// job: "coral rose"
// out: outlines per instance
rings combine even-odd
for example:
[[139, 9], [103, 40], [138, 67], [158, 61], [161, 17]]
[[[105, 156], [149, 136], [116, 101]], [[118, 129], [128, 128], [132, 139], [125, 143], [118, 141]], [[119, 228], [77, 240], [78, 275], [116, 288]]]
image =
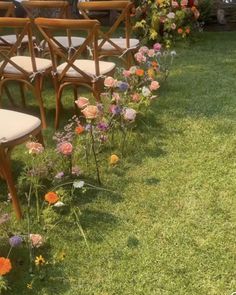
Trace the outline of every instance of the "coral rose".
[[1, 276], [7, 274], [12, 268], [12, 267], [10, 259], [2, 257], [0, 257], [0, 274]]
[[149, 87], [151, 91], [157, 90], [160, 86], [159, 82], [157, 81], [152, 81]]
[[183, 29], [182, 28], [178, 28], [177, 32], [179, 33], [177, 34], [182, 34], [183, 33]]
[[81, 109], [86, 107], [89, 103], [89, 100], [87, 98], [83, 97], [79, 97], [75, 102], [79, 109], [80, 108]]
[[96, 118], [98, 114], [98, 110], [97, 106], [92, 105], [88, 105], [85, 109], [82, 110], [82, 112], [86, 119], [94, 119]]
[[71, 143], [69, 142], [63, 142], [58, 145], [58, 150], [61, 154], [66, 155], [70, 155], [72, 153], [73, 149], [73, 147]]
[[136, 73], [136, 75], [141, 77], [142, 76], [144, 75], [144, 70], [142, 69], [137, 69], [135, 73]]
[[39, 234], [30, 234], [29, 236], [31, 243], [32, 246], [36, 248], [38, 248], [43, 245], [43, 237]]
[[59, 199], [58, 195], [54, 192], [48, 192], [44, 197], [45, 201], [46, 201], [50, 204], [52, 204], [56, 203]]

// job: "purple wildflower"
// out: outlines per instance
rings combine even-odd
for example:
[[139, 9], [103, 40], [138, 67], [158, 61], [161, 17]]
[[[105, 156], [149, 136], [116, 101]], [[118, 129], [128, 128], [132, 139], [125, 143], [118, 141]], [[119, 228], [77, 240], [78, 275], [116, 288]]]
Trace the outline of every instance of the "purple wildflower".
[[108, 128], [108, 124], [104, 122], [99, 122], [97, 125], [98, 129], [100, 129], [100, 130], [105, 132], [105, 130], [106, 132]]
[[17, 247], [21, 245], [23, 241], [23, 239], [19, 236], [11, 236], [13, 237], [9, 238], [9, 243], [11, 247]]
[[118, 85], [119, 90], [123, 92], [124, 92], [129, 88], [129, 84], [125, 82], [119, 82]]

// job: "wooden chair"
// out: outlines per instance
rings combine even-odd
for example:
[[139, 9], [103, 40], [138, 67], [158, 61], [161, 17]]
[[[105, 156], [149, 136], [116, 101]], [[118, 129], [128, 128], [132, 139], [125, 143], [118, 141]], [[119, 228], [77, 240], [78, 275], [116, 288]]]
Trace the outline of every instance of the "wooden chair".
[[[17, 32], [14, 32], [14, 34], [0, 35], [0, 50], [8, 52], [12, 46], [16, 43], [17, 36]], [[15, 7], [13, 3], [12, 2], [0, 1], [0, 13], [1, 17], [14, 17], [15, 15]], [[28, 40], [27, 36], [25, 36], [22, 41], [21, 44], [21, 45], [18, 49], [19, 52], [23, 52], [26, 47]]]
[[[70, 14], [69, 9], [70, 9], [68, 1], [58, 0], [60, 1], [54, 0], [27, 0], [21, 2], [21, 4], [27, 12], [29, 18], [33, 19], [37, 18], [34, 16], [41, 17], [45, 17], [46, 14], [48, 18], [66, 19], [70, 18]], [[66, 48], [71, 51], [81, 46], [85, 39], [83, 37], [75, 36], [71, 37], [68, 29], [65, 36], [56, 36], [55, 39], [62, 44]], [[43, 56], [49, 55], [49, 50], [47, 42], [43, 39], [38, 47], [41, 52]]]
[[22, 216], [19, 200], [16, 189], [15, 187], [11, 169], [10, 153], [15, 146], [27, 141], [32, 136], [36, 137], [43, 145], [43, 141], [41, 131], [41, 121], [36, 117], [30, 115], [4, 109], [0, 109], [0, 176], [5, 179], [8, 187], [9, 192], [11, 196], [13, 208], [14, 208], [17, 217], [19, 220]]
[[[109, 76], [114, 74], [115, 64], [111, 62], [98, 61], [98, 54], [97, 45], [98, 30], [100, 25], [98, 21], [94, 20], [67, 20], [36, 18], [35, 23], [45, 39], [48, 42], [53, 66], [53, 77], [56, 93], [56, 111], [55, 126], [58, 127], [62, 92], [66, 86], [73, 86], [74, 90], [74, 98], [77, 99], [77, 88], [81, 85], [85, 85], [91, 89], [96, 99], [99, 100], [103, 85], [104, 77], [108, 75]], [[54, 37], [52, 32], [69, 29], [71, 33], [78, 34], [78, 31], [86, 32], [87, 36], [82, 45], [71, 53], [61, 44]], [[88, 45], [94, 48], [93, 55], [86, 59], [81, 54], [86, 54]], [[59, 55], [64, 62], [58, 65], [56, 55]]]
[[[8, 53], [2, 52], [0, 50], [0, 56], [1, 60], [0, 65], [0, 74], [1, 78], [0, 83], [0, 100], [3, 92], [3, 88], [6, 88], [8, 82], [13, 81], [18, 82], [21, 86], [21, 92], [23, 105], [25, 105], [24, 89], [23, 86], [27, 85], [33, 92], [39, 105], [42, 124], [43, 128], [46, 128], [46, 119], [41, 92], [42, 80], [44, 76], [51, 72], [52, 63], [51, 60], [42, 58], [36, 58], [35, 55], [33, 42], [32, 35], [32, 28], [30, 19], [24, 18], [14, 18], [2, 17], [0, 20], [0, 29], [6, 29], [13, 30], [17, 29], [18, 33], [16, 42], [11, 48]], [[28, 39], [28, 48], [27, 54], [28, 52], [29, 56], [17, 55], [17, 49], [21, 44], [22, 40], [26, 35]]]
[[[85, 19], [91, 19], [90, 12], [93, 11], [107, 10], [114, 11], [118, 11], [119, 13], [117, 18], [107, 32], [100, 30], [99, 32], [98, 49], [98, 53], [100, 58], [108, 56], [114, 56], [121, 57], [125, 63], [126, 67], [129, 68], [131, 64], [133, 53], [137, 51], [139, 46], [139, 40], [130, 37], [131, 33], [130, 16], [131, 10], [133, 6], [132, 2], [126, 1], [93, 1], [89, 2], [78, 2], [78, 9]], [[125, 28], [125, 36], [118, 38], [114, 37], [114, 33], [117, 33], [117, 29], [123, 24], [121, 23], [125, 23], [124, 30]]]

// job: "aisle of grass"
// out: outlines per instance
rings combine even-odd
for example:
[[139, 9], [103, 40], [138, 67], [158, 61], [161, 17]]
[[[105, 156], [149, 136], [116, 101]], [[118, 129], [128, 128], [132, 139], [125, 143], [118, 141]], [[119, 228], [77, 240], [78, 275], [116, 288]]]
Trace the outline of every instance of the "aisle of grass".
[[[15, 265], [16, 269], [8, 276], [12, 280], [11, 289], [7, 294], [18, 295], [28, 294], [41, 295], [61, 294], [69, 295], [229, 295], [236, 290], [236, 245], [235, 241], [236, 231], [236, 88], [236, 32], [205, 33], [191, 46], [178, 48], [173, 70], [166, 85], [162, 88], [159, 99], [154, 104], [139, 132], [135, 143], [128, 147], [129, 153], [120, 163], [117, 168], [107, 170], [103, 176], [104, 182], [118, 192], [117, 194], [96, 193], [77, 196], [82, 215], [81, 222], [89, 242], [89, 252], [76, 227], [61, 224], [52, 232], [49, 242], [48, 259], [57, 251], [65, 250], [66, 255], [65, 260], [45, 279], [31, 290], [26, 288], [29, 278], [24, 271], [26, 267], [21, 263]], [[47, 106], [53, 116], [53, 98]], [[3, 184], [0, 196], [2, 201], [6, 193]], [[19, 152], [13, 155], [18, 162], [22, 157]], [[49, 137], [52, 131], [52, 127], [44, 134]], [[5, 250], [0, 248], [0, 257]]]

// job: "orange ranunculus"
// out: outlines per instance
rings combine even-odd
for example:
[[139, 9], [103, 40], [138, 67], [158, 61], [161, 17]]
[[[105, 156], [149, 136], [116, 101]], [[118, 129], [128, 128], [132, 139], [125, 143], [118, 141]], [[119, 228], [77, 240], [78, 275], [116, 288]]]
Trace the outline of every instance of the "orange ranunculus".
[[187, 27], [185, 31], [186, 34], [189, 34], [190, 32], [190, 28]]
[[152, 64], [153, 68], [158, 68], [158, 63], [155, 61], [154, 61], [150, 64]]
[[77, 124], [79, 125], [75, 128], [75, 132], [78, 134], [80, 134], [84, 132], [84, 128], [81, 124]]
[[177, 32], [179, 33], [177, 34], [182, 34], [183, 33], [183, 29], [182, 28], [178, 28]]
[[144, 70], [142, 69], [136, 69], [136, 72], [135, 72], [137, 76], [141, 76], [140, 77], [144, 75]]
[[7, 274], [12, 268], [12, 267], [10, 259], [2, 257], [0, 257], [0, 274], [1, 276]]
[[48, 192], [44, 197], [45, 200], [50, 204], [55, 204], [59, 199], [58, 195], [54, 192]]

